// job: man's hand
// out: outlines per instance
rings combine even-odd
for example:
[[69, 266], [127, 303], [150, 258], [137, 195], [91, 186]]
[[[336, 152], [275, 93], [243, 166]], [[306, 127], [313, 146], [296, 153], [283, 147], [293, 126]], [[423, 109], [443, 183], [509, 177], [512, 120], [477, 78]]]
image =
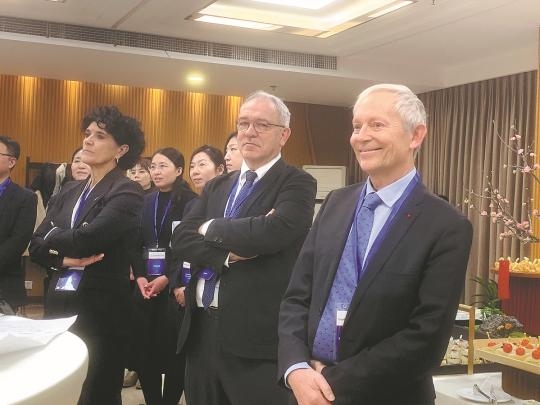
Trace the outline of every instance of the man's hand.
[[164, 275], [158, 277], [147, 283], [146, 288], [147, 294], [148, 294], [150, 298], [155, 297], [160, 293], [167, 287], [168, 283], [168, 278]]
[[322, 370], [327, 366], [325, 364], [320, 361], [316, 360], [311, 360], [310, 362], [310, 366], [317, 372], [322, 374]]
[[335, 400], [335, 397], [330, 386], [322, 374], [312, 369], [296, 369], [289, 374], [287, 380], [288, 385], [290, 386], [299, 405], [328, 405]]
[[151, 298], [149, 294], [148, 295], [148, 290], [147, 285], [148, 287], [148, 281], [146, 277], [138, 277], [136, 281], [137, 283], [137, 285], [142, 296], [146, 299], [150, 299]]
[[229, 260], [228, 263], [232, 263], [244, 260], [248, 260], [257, 257], [257, 255], [250, 257], [242, 257], [233, 253], [234, 252], [230, 252], [229, 256]]
[[178, 287], [180, 288], [175, 288], [173, 291], [175, 298], [179, 305], [180, 305], [183, 307], [185, 307], [185, 288], [187, 287]]
[[89, 257], [83, 258], [76, 258], [64, 257], [63, 260], [62, 265], [65, 267], [84, 267], [90, 265], [94, 263], [102, 260], [104, 256], [103, 252], [102, 254], [93, 255]]

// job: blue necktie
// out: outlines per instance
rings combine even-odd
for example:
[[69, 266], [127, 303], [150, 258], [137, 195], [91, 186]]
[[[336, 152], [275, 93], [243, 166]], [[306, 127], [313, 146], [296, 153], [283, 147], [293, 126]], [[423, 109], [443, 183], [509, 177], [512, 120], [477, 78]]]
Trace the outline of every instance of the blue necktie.
[[355, 233], [352, 229], [349, 234], [333, 283], [330, 294], [316, 332], [312, 352], [315, 359], [331, 364], [337, 362], [337, 350], [341, 328], [337, 326], [337, 311], [347, 311], [357, 286], [361, 269], [357, 269], [357, 251], [361, 254], [361, 264], [365, 256], [367, 246], [373, 224], [374, 210], [382, 201], [376, 193], [370, 193], [365, 198], [356, 218]]
[[[226, 217], [233, 218], [237, 217], [240, 212], [241, 207], [245, 200], [247, 199], [253, 188], [253, 184], [257, 176], [256, 172], [249, 170], [246, 173], [246, 179], [241, 189], [229, 208], [228, 206], [225, 215]], [[202, 297], [202, 304], [205, 309], [209, 307], [214, 297], [215, 288], [218, 278], [217, 274], [213, 272], [212, 276], [205, 281]]]

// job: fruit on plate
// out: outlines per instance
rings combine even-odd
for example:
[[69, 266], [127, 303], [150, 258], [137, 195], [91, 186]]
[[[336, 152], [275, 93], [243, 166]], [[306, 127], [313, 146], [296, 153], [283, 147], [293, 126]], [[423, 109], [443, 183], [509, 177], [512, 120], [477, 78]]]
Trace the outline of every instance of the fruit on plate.
[[533, 350], [531, 354], [533, 358], [533, 359], [540, 360], [540, 348]]
[[525, 349], [521, 346], [519, 347], [517, 347], [515, 351], [515, 354], [519, 356], [524, 356], [525, 354]]
[[506, 353], [511, 353], [513, 348], [511, 343], [504, 343], [502, 347], [503, 351]]

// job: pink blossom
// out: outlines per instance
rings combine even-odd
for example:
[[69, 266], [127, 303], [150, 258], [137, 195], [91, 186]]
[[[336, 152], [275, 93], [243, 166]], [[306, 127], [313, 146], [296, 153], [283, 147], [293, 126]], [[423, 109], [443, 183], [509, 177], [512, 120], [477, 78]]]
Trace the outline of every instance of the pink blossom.
[[531, 167], [527, 166], [525, 166], [522, 171], [525, 173], [527, 173], [531, 171]]
[[488, 215], [487, 211], [483, 210], [480, 214], [482, 216], [487, 216]]
[[521, 139], [521, 135], [517, 134], [515, 134], [515, 138], [517, 139]]
[[511, 141], [515, 141], [516, 139], [516, 137], [514, 136], [510, 138]]
[[528, 154], [530, 155], [528, 156], [532, 157], [535, 157], [536, 155], [536, 154], [532, 152]]
[[522, 148], [517, 151], [518, 155], [522, 155], [524, 151], [524, 149]]

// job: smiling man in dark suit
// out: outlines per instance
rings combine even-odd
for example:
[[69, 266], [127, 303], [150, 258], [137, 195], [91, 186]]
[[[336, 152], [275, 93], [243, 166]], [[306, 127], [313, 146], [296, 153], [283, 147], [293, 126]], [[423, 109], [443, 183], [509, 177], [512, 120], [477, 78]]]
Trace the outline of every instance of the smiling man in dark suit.
[[415, 170], [414, 157], [426, 134], [426, 114], [422, 103], [407, 87], [398, 85], [376, 85], [367, 89], [359, 95], [353, 110], [353, 132], [350, 143], [362, 170], [369, 175], [367, 183], [353, 185], [330, 193], [321, 208], [299, 256], [281, 307], [279, 325], [279, 378], [290, 387], [299, 405], [326, 404], [385, 404], [422, 405], [433, 404], [435, 395], [430, 370], [439, 365], [447, 345], [464, 281], [473, 230], [468, 220], [445, 201], [427, 191]]
[[26, 303], [26, 294], [24, 282], [25, 274], [22, 264], [21, 256], [29, 243], [35, 224], [36, 216], [37, 196], [29, 190], [21, 188], [10, 179], [10, 174], [20, 155], [20, 146], [16, 141], [4, 136], [0, 136], [0, 296], [15, 310]]
[[241, 170], [216, 178], [207, 184], [201, 196], [175, 231], [172, 240], [173, 250], [178, 257], [191, 262], [193, 274], [186, 292], [187, 309], [179, 338], [179, 350], [187, 350], [186, 400], [193, 405], [219, 405], [223, 404], [246, 405], [282, 404], [287, 401], [288, 392], [275, 383], [277, 351], [277, 326], [280, 301], [288, 282], [292, 268], [312, 221], [316, 183], [310, 175], [285, 163], [281, 156], [281, 150], [290, 136], [290, 111], [280, 99], [267, 93], [257, 92], [247, 98], [240, 109], [237, 125], [239, 146], [244, 159]]

